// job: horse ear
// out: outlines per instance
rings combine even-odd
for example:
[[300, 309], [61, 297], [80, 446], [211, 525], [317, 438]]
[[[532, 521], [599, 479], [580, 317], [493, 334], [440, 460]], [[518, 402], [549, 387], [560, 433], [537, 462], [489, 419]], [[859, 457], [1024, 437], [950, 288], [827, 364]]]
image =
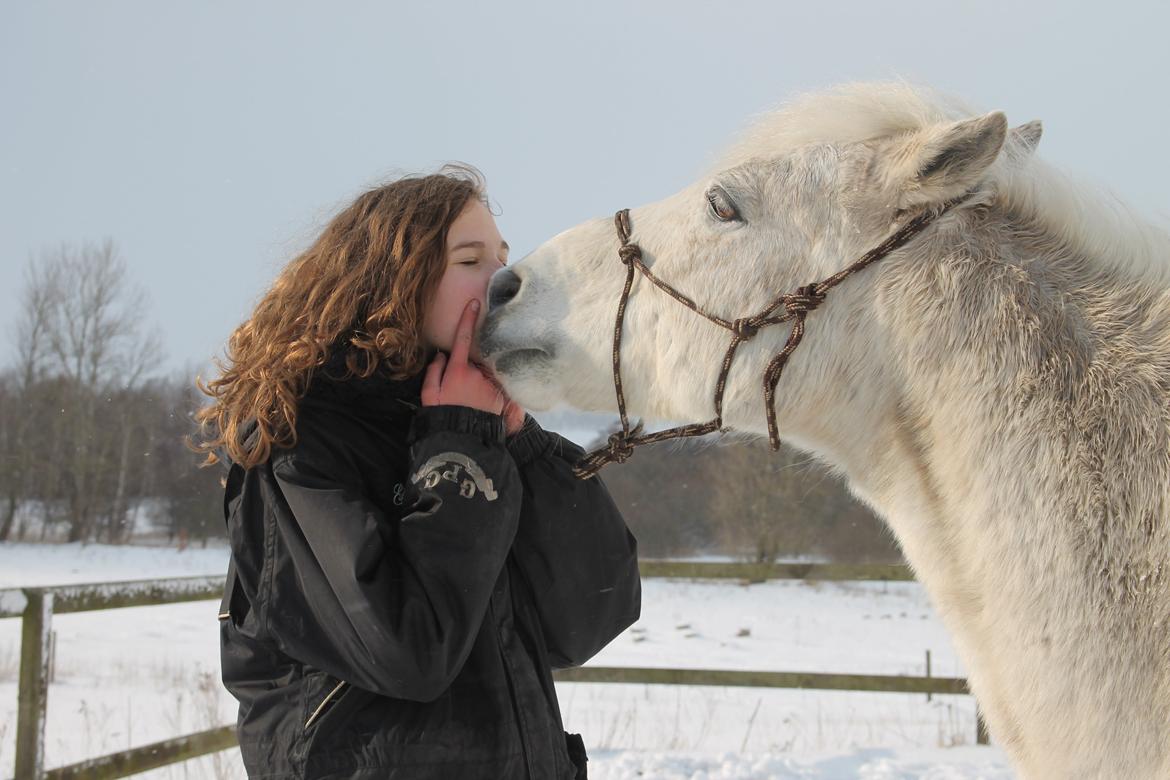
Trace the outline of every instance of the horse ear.
[[1010, 133], [1010, 137], [1017, 145], [1021, 149], [1026, 153], [1030, 153], [1034, 151], [1038, 145], [1042, 135], [1042, 124], [1040, 120], [1033, 120], [1011, 129]]
[[926, 129], [911, 137], [895, 159], [900, 159], [898, 175], [902, 182], [899, 207], [903, 209], [940, 204], [963, 194], [974, 187], [999, 154], [1006, 140], [1007, 122], [1004, 113], [996, 111], [984, 116]]

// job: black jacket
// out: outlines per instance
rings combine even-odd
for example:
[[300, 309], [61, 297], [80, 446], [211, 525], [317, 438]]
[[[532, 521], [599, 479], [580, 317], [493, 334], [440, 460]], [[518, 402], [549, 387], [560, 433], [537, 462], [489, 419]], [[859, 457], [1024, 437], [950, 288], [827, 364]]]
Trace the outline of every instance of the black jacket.
[[522, 430], [506, 440], [501, 417], [461, 406], [418, 407], [421, 376], [403, 383], [376, 378], [333, 382], [318, 377], [298, 407], [297, 444], [251, 470], [232, 465], [224, 498], [233, 558], [220, 611], [222, 672], [225, 685], [239, 701], [238, 736], [249, 778], [529, 778], [535, 780], [574, 778], [585, 756], [569, 758], [550, 669], [582, 664], [639, 616], [641, 595], [634, 540], [600, 479], [578, 480], [570, 471], [581, 449], [527, 419]]

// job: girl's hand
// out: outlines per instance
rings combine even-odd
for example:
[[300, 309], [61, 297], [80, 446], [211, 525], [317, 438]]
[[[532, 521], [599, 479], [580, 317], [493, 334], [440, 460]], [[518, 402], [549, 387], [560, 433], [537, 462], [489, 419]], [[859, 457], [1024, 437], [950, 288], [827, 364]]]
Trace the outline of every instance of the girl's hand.
[[502, 412], [505, 422], [506, 436], [511, 436], [519, 432], [526, 420], [526, 412], [522, 407], [510, 398], [491, 370], [485, 366], [480, 366], [481, 370], [498, 389], [504, 401], [504, 407]]
[[526, 416], [526, 411], [514, 401], [505, 396], [506, 399], [503, 414], [505, 422], [507, 436], [511, 436], [518, 432], [523, 426]]
[[468, 358], [480, 305], [479, 300], [473, 299], [465, 308], [458, 325], [451, 355], [449, 359], [440, 351], [428, 366], [421, 393], [421, 401], [424, 406], [453, 405], [469, 407], [496, 414], [503, 414], [505, 407], [505, 396], [496, 384], [477, 366], [469, 362]]

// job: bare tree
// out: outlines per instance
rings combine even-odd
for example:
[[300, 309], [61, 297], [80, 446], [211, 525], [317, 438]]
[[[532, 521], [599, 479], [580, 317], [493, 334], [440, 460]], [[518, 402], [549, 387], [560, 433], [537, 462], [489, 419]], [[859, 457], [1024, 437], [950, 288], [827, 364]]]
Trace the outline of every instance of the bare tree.
[[[142, 331], [139, 315], [145, 308], [145, 293], [128, 282], [125, 265], [111, 240], [95, 245], [84, 245], [80, 249], [64, 246], [44, 254], [30, 272], [22, 333], [36, 333], [36, 365], [63, 382], [62, 417], [68, 446], [60, 466], [61, 485], [69, 506], [69, 541], [90, 539], [98, 512], [106, 514], [108, 528], [117, 529], [123, 526], [130, 441], [127, 434], [134, 412], [132, 405], [114, 402], [124, 391], [134, 388], [158, 361], [162, 350], [156, 334]], [[29, 313], [43, 311], [39, 321]]]
[[[719, 478], [719, 449], [706, 443], [666, 441], [644, 447], [627, 463], [610, 467], [601, 475], [637, 540], [639, 556], [656, 558], [686, 555], [709, 549], [714, 542], [710, 506], [712, 482]], [[602, 442], [587, 443], [591, 448]]]
[[902, 556], [887, 529], [871, 512], [851, 497], [841, 480], [806, 455], [785, 447], [773, 454], [765, 442], [714, 436], [687, 442], [669, 441], [646, 446], [629, 462], [606, 470], [602, 476], [638, 541], [640, 556], [667, 557], [704, 552], [731, 554], [765, 563], [783, 556], [816, 556], [843, 562], [898, 562]]
[[184, 439], [196, 429], [193, 414], [202, 401], [188, 371], [168, 378], [155, 378], [160, 349], [156, 335], [146, 330], [140, 316], [145, 307], [144, 294], [132, 284], [112, 242], [78, 247], [61, 246], [29, 260], [21, 309], [14, 330], [17, 359], [0, 373], [0, 539], [24, 538], [28, 525], [40, 525], [40, 540], [58, 536], [63, 525], [69, 541], [99, 539], [115, 543], [128, 542], [138, 516], [164, 524], [169, 535], [202, 539], [224, 533], [218, 471], [198, 468], [199, 457], [185, 446]]
[[0, 487], [4, 492], [3, 516], [0, 520], [0, 542], [8, 541], [11, 535], [18, 506], [21, 499], [26, 493], [21, 487], [26, 478], [26, 472], [22, 458], [20, 416], [17, 412], [19, 394], [17, 390], [15, 378], [10, 375], [0, 376]]
[[818, 556], [837, 561], [860, 562], [898, 562], [901, 558], [899, 549], [882, 522], [849, 494], [843, 482], [814, 458], [785, 446], [774, 454], [763, 441], [730, 443], [721, 448], [723, 478], [712, 483], [712, 513], [723, 547], [758, 562], [769, 562], [783, 556]]
[[49, 343], [56, 370], [74, 383], [101, 392], [117, 387], [135, 386], [146, 370], [157, 364], [162, 348], [155, 333], [144, 334], [140, 329], [139, 314], [146, 308], [146, 294], [140, 287], [132, 286], [126, 276], [126, 267], [111, 240], [95, 245], [85, 245], [78, 251], [64, 245], [41, 260], [50, 267], [44, 274], [57, 278], [59, 291], [52, 309]]
[[4, 466], [0, 473], [4, 494], [3, 518], [0, 522], [0, 541], [7, 541], [11, 535], [17, 510], [21, 500], [32, 492], [35, 475], [35, 451], [29, 439], [30, 426], [33, 416], [30, 412], [34, 389], [41, 379], [49, 349], [54, 316], [61, 294], [60, 266], [50, 263], [38, 264], [30, 259], [25, 271], [25, 291], [14, 335], [17, 359], [14, 369], [6, 378], [0, 412], [3, 428], [2, 447]]
[[759, 442], [738, 442], [721, 446], [726, 479], [711, 486], [713, 491], [712, 510], [724, 547], [761, 562], [772, 561], [782, 554], [798, 554], [809, 549], [814, 525], [809, 518], [816, 510], [816, 499], [820, 497], [823, 477], [810, 463], [808, 458], [786, 447], [774, 454]]

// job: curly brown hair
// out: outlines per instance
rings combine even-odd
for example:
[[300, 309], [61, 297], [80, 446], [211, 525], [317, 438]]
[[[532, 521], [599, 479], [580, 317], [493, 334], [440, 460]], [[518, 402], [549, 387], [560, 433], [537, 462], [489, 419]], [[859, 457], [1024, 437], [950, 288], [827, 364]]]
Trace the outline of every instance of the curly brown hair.
[[[420, 372], [427, 357], [421, 334], [424, 312], [444, 273], [447, 234], [452, 223], [473, 198], [487, 203], [482, 175], [469, 165], [450, 165], [431, 175], [406, 177], [364, 193], [332, 219], [313, 245], [286, 265], [247, 320], [234, 330], [227, 344], [226, 361], [214, 361], [220, 376], [207, 384], [196, 378], [196, 386], [214, 401], [196, 413], [201, 440], [191, 446], [207, 456], [204, 465], [219, 463], [218, 449], [246, 469], [267, 461], [273, 449], [295, 445], [297, 407], [317, 370], [344, 349], [345, 377], [371, 377], [377, 370], [399, 380]], [[254, 419], [255, 431], [244, 435]]]

